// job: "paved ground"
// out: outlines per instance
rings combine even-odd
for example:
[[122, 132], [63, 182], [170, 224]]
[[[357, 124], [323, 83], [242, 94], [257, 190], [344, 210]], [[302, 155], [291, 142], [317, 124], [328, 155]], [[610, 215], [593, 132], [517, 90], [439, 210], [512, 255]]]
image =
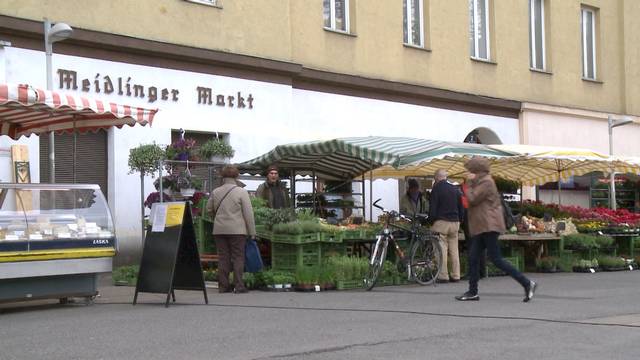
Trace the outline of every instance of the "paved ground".
[[201, 292], [176, 292], [178, 302], [167, 309], [162, 306], [164, 296], [152, 294], [141, 294], [139, 305], [131, 306], [134, 288], [104, 286], [95, 304], [88, 306], [77, 304], [61, 305], [51, 302], [0, 305], [0, 359], [323, 359], [589, 359], [608, 360], [637, 358], [640, 350], [640, 271], [611, 273], [581, 274], [530, 274], [541, 285], [532, 303], [522, 303], [523, 292], [513, 280], [503, 277], [486, 279], [480, 283], [481, 301], [464, 303], [453, 300], [453, 296], [466, 290], [463, 283], [424, 287], [413, 285], [379, 288], [371, 292], [358, 291], [309, 293], [272, 293], [255, 291], [248, 294], [217, 294], [213, 288], [209, 293], [210, 305], [204, 305]]

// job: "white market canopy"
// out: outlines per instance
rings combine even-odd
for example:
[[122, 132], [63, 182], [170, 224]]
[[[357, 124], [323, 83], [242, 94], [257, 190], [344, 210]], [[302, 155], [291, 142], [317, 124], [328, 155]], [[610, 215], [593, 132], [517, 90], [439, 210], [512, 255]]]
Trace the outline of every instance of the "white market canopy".
[[593, 172], [601, 172], [608, 173], [612, 171], [619, 172], [635, 172], [640, 171], [640, 163], [636, 165], [587, 149], [539, 146], [527, 145], [488, 145], [492, 148], [512, 153], [515, 156], [499, 159], [493, 163], [491, 172], [495, 176], [517, 181], [527, 185], [541, 185], [545, 183], [566, 180], [573, 176], [578, 176]]

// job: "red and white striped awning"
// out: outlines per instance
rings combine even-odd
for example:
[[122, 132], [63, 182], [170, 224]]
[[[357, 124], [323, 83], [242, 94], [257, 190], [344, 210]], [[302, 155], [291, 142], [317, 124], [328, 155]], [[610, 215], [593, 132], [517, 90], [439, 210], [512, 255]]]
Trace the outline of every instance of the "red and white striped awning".
[[155, 115], [158, 110], [117, 104], [70, 94], [33, 88], [27, 85], [0, 84], [0, 135], [7, 135], [14, 139], [33, 134], [47, 133], [52, 131], [60, 133], [77, 131], [81, 133], [109, 128], [114, 125], [119, 128], [125, 125], [132, 126], [136, 124], [144, 125], [151, 124]]

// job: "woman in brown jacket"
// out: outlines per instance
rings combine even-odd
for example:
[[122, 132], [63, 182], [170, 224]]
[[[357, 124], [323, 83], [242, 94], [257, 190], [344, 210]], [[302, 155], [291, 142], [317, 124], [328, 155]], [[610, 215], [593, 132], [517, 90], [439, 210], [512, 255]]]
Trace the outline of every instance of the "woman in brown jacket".
[[470, 301], [479, 300], [478, 290], [479, 270], [478, 266], [480, 254], [486, 247], [489, 258], [495, 266], [508, 274], [523, 286], [525, 294], [524, 302], [530, 301], [533, 297], [537, 284], [526, 277], [501, 257], [498, 242], [498, 235], [505, 232], [504, 214], [499, 193], [494, 181], [489, 173], [490, 169], [490, 163], [486, 158], [474, 157], [464, 165], [470, 174], [467, 176], [469, 186], [464, 188], [465, 195], [469, 203], [468, 214], [469, 231], [471, 238], [471, 248], [469, 252], [469, 290], [465, 293], [455, 297], [459, 301]]
[[[244, 271], [245, 245], [247, 236], [255, 238], [256, 232], [253, 212], [248, 192], [237, 185], [236, 179], [240, 175], [236, 166], [228, 165], [222, 169], [223, 184], [213, 191], [207, 203], [207, 212], [214, 217], [213, 233], [219, 258], [218, 263], [218, 275], [219, 293], [229, 292], [244, 293], [248, 292], [243, 282], [242, 276]], [[235, 289], [229, 285], [229, 273], [233, 267]]]

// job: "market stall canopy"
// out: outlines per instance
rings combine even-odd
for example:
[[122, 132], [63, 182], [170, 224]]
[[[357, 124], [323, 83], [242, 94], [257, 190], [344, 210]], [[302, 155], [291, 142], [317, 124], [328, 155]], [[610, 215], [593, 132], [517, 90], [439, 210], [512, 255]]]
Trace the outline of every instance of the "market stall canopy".
[[33, 134], [39, 134], [53, 131], [59, 133], [78, 131], [79, 132], [95, 131], [115, 126], [119, 128], [125, 125], [142, 125], [151, 124], [157, 111], [149, 109], [124, 105], [87, 98], [75, 95], [33, 88], [27, 85], [0, 84], [0, 135], [7, 135], [14, 139]]
[[351, 137], [322, 141], [315, 141], [282, 145], [277, 146], [266, 154], [240, 164], [244, 170], [262, 172], [270, 165], [276, 165], [282, 170], [313, 170], [320, 174], [345, 178], [352, 178], [371, 170], [386, 165], [397, 167], [404, 159], [419, 154], [427, 149], [437, 148], [443, 146], [444, 142], [431, 140], [403, 137], [371, 137]]
[[465, 172], [464, 163], [474, 156], [482, 156], [493, 160], [504, 157], [513, 156], [513, 153], [506, 151], [492, 148], [486, 145], [466, 143], [461, 143], [437, 141], [433, 141], [430, 147], [423, 148], [421, 152], [401, 158], [396, 168], [389, 165], [381, 167], [373, 171], [373, 178], [399, 178], [412, 177], [433, 176], [438, 169], [446, 169], [450, 177], [460, 176]]
[[521, 182], [526, 185], [540, 185], [545, 183], [568, 179], [572, 176], [577, 176], [596, 171], [604, 172], [617, 171], [622, 171], [632, 165], [597, 152], [585, 149], [523, 145], [490, 145], [492, 148], [515, 154], [515, 156], [499, 159], [493, 163], [491, 171], [493, 175], [507, 179]]
[[624, 173], [634, 173], [640, 176], [640, 157], [622, 156], [615, 156], [614, 159], [618, 161], [622, 162], [622, 169], [618, 171]]

